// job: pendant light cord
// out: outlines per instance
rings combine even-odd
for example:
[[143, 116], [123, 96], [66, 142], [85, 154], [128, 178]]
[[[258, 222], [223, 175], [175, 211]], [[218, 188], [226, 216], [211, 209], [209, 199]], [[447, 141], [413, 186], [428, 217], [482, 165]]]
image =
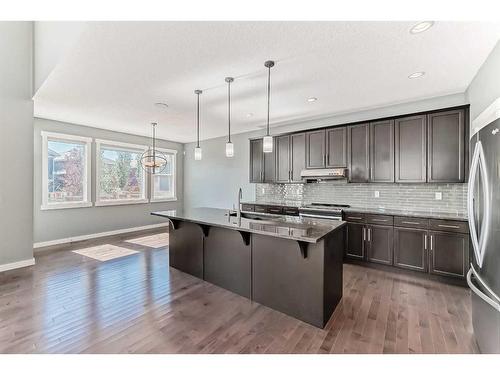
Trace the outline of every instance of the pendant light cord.
[[201, 93], [197, 92], [197, 148], [199, 148], [199, 128], [200, 110], [199, 111], [200, 104], [200, 94]]
[[231, 140], [231, 80], [228, 80], [228, 141], [230, 144]]
[[269, 136], [269, 129], [270, 111], [270, 76], [271, 66], [268, 66], [268, 75], [267, 94], [267, 136]]

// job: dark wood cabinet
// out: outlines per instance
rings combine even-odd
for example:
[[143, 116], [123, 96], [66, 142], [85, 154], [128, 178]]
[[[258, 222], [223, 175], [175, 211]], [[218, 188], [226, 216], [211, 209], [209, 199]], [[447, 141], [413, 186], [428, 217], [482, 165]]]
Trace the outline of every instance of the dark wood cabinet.
[[276, 149], [276, 182], [282, 183], [289, 182], [291, 177], [290, 152], [290, 136], [287, 135], [276, 137], [276, 143], [275, 141]]
[[368, 261], [383, 264], [392, 265], [393, 261], [393, 226], [367, 225], [366, 230], [367, 251], [366, 252]]
[[263, 182], [268, 183], [276, 182], [275, 181], [275, 154], [276, 146], [273, 147], [273, 152], [269, 153], [263, 153]]
[[384, 121], [374, 122], [370, 123], [370, 174], [369, 178], [370, 182], [394, 182], [394, 120], [386, 120]]
[[326, 131], [323, 129], [320, 130], [307, 132], [306, 135], [306, 167], [311, 169], [316, 168], [324, 168], [326, 165]]
[[418, 182], [426, 182], [427, 177], [426, 173], [427, 167], [427, 163], [426, 146], [427, 142], [426, 115], [420, 115], [400, 118], [395, 120], [395, 181], [400, 183], [409, 182], [413, 183]]
[[416, 271], [427, 272], [428, 267], [427, 260], [427, 231], [425, 230], [408, 228], [394, 228], [394, 265], [401, 268], [411, 269]]
[[291, 182], [302, 182], [301, 175], [301, 171], [306, 168], [306, 133], [300, 133], [291, 135], [290, 140], [290, 152], [291, 158], [290, 162], [291, 168]]
[[349, 179], [350, 182], [367, 182], [369, 178], [369, 128], [368, 124], [360, 124], [347, 127], [348, 157]]
[[330, 168], [340, 167], [344, 168], [347, 167], [347, 127], [337, 127], [326, 130], [326, 143], [327, 141], [326, 150], [327, 150], [326, 157], [326, 166]]
[[432, 113], [427, 116], [427, 132], [428, 136], [427, 151], [428, 168], [427, 169], [427, 182], [465, 182], [464, 166], [465, 158], [465, 128], [464, 109], [449, 111]]
[[263, 153], [263, 139], [254, 139], [250, 141], [250, 182], [254, 183], [263, 182], [263, 162], [264, 158]]
[[430, 245], [429, 258], [429, 267], [430, 273], [440, 275], [464, 278], [468, 270], [469, 240], [469, 236], [466, 234], [458, 233], [440, 232], [430, 231], [429, 234]]
[[365, 251], [366, 229], [363, 223], [358, 223], [348, 222], [347, 227], [346, 256], [349, 258], [358, 259], [365, 259]]

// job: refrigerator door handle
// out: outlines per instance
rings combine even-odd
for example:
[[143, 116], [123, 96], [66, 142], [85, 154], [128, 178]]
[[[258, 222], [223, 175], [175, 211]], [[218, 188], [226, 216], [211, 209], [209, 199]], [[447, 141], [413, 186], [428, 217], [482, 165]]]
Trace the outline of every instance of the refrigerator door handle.
[[[480, 298], [491, 306], [496, 310], [500, 312], [500, 304], [498, 301], [500, 300], [484, 283], [473, 267], [472, 265], [467, 274], [467, 283], [472, 291]], [[479, 281], [484, 288], [496, 298], [495, 300], [484, 293], [478, 288], [474, 284], [472, 281], [472, 274]]]
[[[467, 200], [467, 210], [469, 218], [469, 224], [471, 239], [476, 260], [480, 268], [482, 267], [485, 247], [489, 236], [490, 224], [490, 209], [491, 203], [489, 197], [489, 189], [486, 164], [482, 145], [481, 141], [477, 141], [471, 165], [469, 178]], [[483, 217], [482, 231], [479, 235], [477, 231], [474, 213], [474, 204], [473, 200], [478, 169], [479, 168], [482, 182], [484, 206]]]

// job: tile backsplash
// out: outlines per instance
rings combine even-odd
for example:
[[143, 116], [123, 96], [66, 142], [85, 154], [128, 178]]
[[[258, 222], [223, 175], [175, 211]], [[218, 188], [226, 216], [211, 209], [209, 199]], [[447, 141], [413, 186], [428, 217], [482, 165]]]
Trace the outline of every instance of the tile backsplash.
[[[462, 214], [466, 212], [467, 184], [463, 183], [437, 184], [387, 184], [365, 183], [348, 183], [344, 181], [331, 181], [327, 182], [303, 184], [256, 184], [256, 202], [279, 202], [288, 201], [296, 203], [327, 203], [348, 204], [354, 207], [372, 208], [401, 209], [415, 211], [430, 211]], [[441, 193], [442, 200], [435, 200], [436, 193]], [[375, 196], [378, 191], [378, 197]]]

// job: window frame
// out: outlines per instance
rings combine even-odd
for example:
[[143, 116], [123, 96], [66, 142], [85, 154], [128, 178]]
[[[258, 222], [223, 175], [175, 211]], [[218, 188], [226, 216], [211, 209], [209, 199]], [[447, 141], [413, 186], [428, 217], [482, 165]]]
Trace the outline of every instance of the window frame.
[[177, 156], [178, 150], [173, 149], [161, 148], [155, 148], [159, 151], [163, 153], [172, 155], [173, 159], [173, 167], [171, 176], [173, 177], [173, 198], [155, 198], [154, 181], [154, 176], [158, 175], [162, 175], [162, 173], [158, 174], [150, 174], [149, 182], [150, 182], [150, 203], [170, 202], [177, 201]]
[[[92, 207], [93, 205], [91, 194], [92, 182], [92, 168], [91, 164], [92, 160], [91, 148], [92, 144], [92, 138], [63, 133], [55, 132], [41, 131], [42, 143], [42, 186], [41, 190], [42, 194], [42, 199], [41, 210], [68, 209], [73, 208]], [[83, 194], [84, 200], [79, 202], [49, 202], [48, 195], [48, 143], [50, 140], [82, 144], [84, 148], [85, 155], [84, 159], [86, 164], [84, 169], [85, 171], [83, 183]]]
[[148, 195], [147, 174], [145, 171], [142, 183], [143, 193], [143, 198], [138, 199], [108, 200], [100, 200], [100, 179], [101, 171], [100, 167], [101, 163], [100, 156], [102, 147], [108, 146], [115, 149], [126, 151], [134, 151], [142, 153], [148, 150], [148, 146], [136, 144], [126, 143], [102, 139], [95, 139], [96, 148], [95, 149], [95, 171], [96, 175], [95, 190], [95, 207], [121, 205], [142, 204], [149, 203]]

